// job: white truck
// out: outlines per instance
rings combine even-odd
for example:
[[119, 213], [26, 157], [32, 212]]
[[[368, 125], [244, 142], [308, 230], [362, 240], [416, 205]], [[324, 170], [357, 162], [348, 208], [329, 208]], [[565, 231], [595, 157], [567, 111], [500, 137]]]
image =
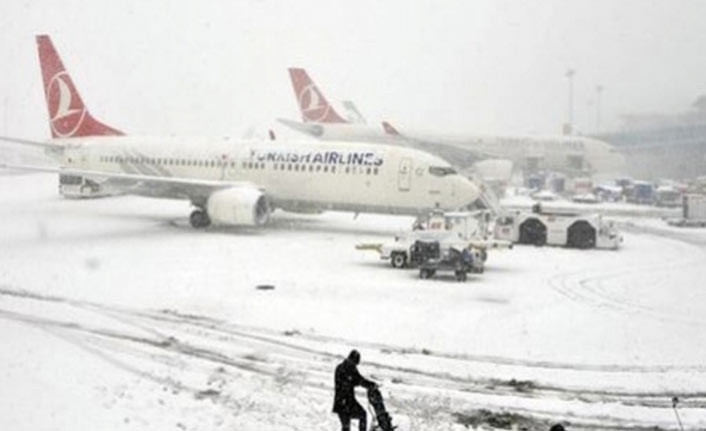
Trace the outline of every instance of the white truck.
[[460, 251], [468, 249], [472, 257], [471, 272], [482, 273], [489, 249], [512, 248], [512, 243], [504, 240], [498, 240], [493, 238], [489, 227], [491, 216], [488, 211], [476, 211], [472, 212], [433, 212], [424, 223], [417, 223], [412, 231], [398, 234], [393, 241], [382, 243], [366, 243], [355, 246], [359, 250], [373, 250], [379, 252], [382, 260], [389, 260], [393, 268], [417, 267], [420, 263], [413, 252], [413, 246], [418, 240], [427, 242], [438, 241], [442, 251], [452, 249]]
[[382, 244], [360, 244], [357, 249], [373, 249], [379, 252], [382, 260], [389, 260], [392, 268], [413, 268], [419, 266], [422, 262], [419, 256], [415, 255], [413, 246], [419, 241], [426, 242], [438, 242], [440, 249], [444, 252], [453, 249], [461, 252], [465, 249], [468, 249], [472, 257], [471, 272], [480, 273], [484, 272], [484, 264], [487, 258], [487, 250], [474, 246], [471, 242], [463, 240], [453, 232], [435, 231], [419, 231], [414, 231], [402, 236], [395, 237], [394, 241]]
[[544, 212], [536, 204], [532, 211], [509, 211], [499, 214], [495, 227], [495, 238], [521, 244], [565, 246], [582, 249], [594, 248], [605, 249], [617, 249], [622, 242], [622, 237], [617, 230], [613, 222], [603, 220], [601, 214], [592, 214], [588, 215], [572, 213], [552, 212]]
[[100, 198], [117, 194], [115, 191], [111, 192], [106, 190], [103, 183], [81, 176], [65, 174], [59, 174], [59, 194], [64, 197], [70, 199]]
[[677, 219], [671, 219], [667, 220], [667, 223], [674, 226], [683, 227], [706, 227], [706, 195], [693, 193], [689, 193], [682, 196], [682, 217]]

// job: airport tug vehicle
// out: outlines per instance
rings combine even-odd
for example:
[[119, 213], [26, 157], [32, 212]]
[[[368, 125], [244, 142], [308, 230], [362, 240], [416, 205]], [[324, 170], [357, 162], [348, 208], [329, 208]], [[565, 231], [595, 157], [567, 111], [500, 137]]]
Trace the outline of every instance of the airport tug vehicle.
[[536, 204], [531, 211], [507, 211], [498, 215], [495, 226], [495, 238], [521, 244], [562, 246], [581, 249], [597, 248], [602, 249], [618, 249], [623, 240], [613, 222], [604, 220], [600, 214], [582, 214], [558, 212], [544, 212], [539, 204]]
[[416, 240], [411, 249], [412, 255], [417, 257], [420, 262], [419, 267], [419, 277], [423, 279], [431, 278], [439, 271], [452, 271], [458, 281], [466, 281], [468, 272], [483, 272], [483, 265], [478, 265], [474, 266], [473, 262], [478, 259], [478, 254], [475, 260], [469, 246], [463, 247], [442, 247], [439, 241], [432, 241]]

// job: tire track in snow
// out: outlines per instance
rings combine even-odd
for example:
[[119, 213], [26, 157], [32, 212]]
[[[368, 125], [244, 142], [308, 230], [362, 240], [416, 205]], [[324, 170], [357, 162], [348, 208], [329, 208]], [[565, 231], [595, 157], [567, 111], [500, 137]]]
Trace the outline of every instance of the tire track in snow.
[[[119, 342], [112, 348], [117, 352], [124, 349], [124, 344], [139, 344], [174, 355], [192, 358], [274, 378], [285, 369], [300, 369], [307, 366], [299, 379], [301, 384], [320, 390], [330, 391], [330, 372], [339, 356], [327, 351], [297, 344], [293, 339], [271, 331], [232, 329], [234, 325], [199, 316], [185, 315], [167, 311], [150, 312], [105, 306], [100, 304], [57, 298], [42, 299], [40, 295], [4, 291], [0, 293], [35, 300], [45, 300], [101, 312], [112, 317], [117, 313], [125, 316], [118, 319], [121, 323], [130, 322], [138, 329], [149, 328], [157, 340], [110, 331], [87, 328], [72, 322], [44, 322], [64, 329], [85, 331], [102, 339], [106, 338]], [[464, 378], [446, 373], [430, 372], [412, 368], [399, 367], [377, 362], [366, 362], [366, 366], [374, 370], [373, 375], [381, 375], [389, 379], [401, 377], [401, 382], [392, 386], [398, 391], [402, 391], [412, 397], [432, 391], [442, 391], [453, 394], [458, 398], [463, 398], [463, 394], [481, 394], [499, 397], [498, 402], [508, 397], [566, 400], [578, 400], [585, 403], [614, 403], [661, 408], [671, 407], [668, 400], [672, 393], [639, 393], [602, 391], [538, 386], [525, 393], [518, 392], [500, 380]], [[274, 347], [275, 353], [262, 358], [254, 355], [227, 353], [212, 346], [205, 347], [179, 340], [188, 337], [230, 345], [244, 342], [256, 347], [266, 346], [271, 351]], [[705, 394], [693, 393], [690, 402], [703, 405]], [[306, 342], [306, 336], [294, 336]], [[111, 349], [104, 344], [98, 348]], [[157, 335], [170, 333], [168, 337]], [[557, 412], [543, 412], [548, 415]]]
[[[662, 235], [672, 241], [669, 245], [671, 249], [669, 253], [670, 259], [655, 264], [650, 262], [638, 264], [622, 268], [618, 270], [606, 271], [601, 268], [559, 274], [549, 279], [548, 283], [551, 288], [566, 298], [578, 303], [584, 304], [604, 311], [620, 313], [639, 313], [656, 319], [662, 322], [676, 323], [706, 327], [706, 320], [687, 316], [675, 310], [673, 311], [638, 303], [624, 298], [617, 297], [611, 293], [608, 284], [618, 280], [636, 276], [644, 276], [648, 274], [662, 274], [681, 269], [691, 269], [698, 265], [703, 265], [706, 260], [703, 250], [699, 250], [698, 257], [693, 257], [694, 243], [685, 241], [680, 237], [675, 237], [668, 235]], [[655, 235], [651, 232], [648, 233], [637, 231], [642, 234]]]
[[[426, 356], [463, 362], [526, 367], [551, 370], [590, 371], [613, 373], [635, 372], [640, 373], [660, 373], [672, 371], [683, 371], [706, 372], [706, 365], [647, 365], [597, 364], [521, 359], [509, 357], [437, 351], [430, 351], [425, 349], [409, 348], [373, 342], [369, 342], [315, 334], [294, 333], [289, 336], [280, 331], [237, 324], [209, 317], [169, 310], [153, 311], [136, 310], [118, 306], [109, 306], [92, 302], [37, 294], [32, 292], [12, 289], [0, 286], [0, 295], [69, 304], [81, 308], [108, 313], [121, 313], [136, 317], [167, 320], [171, 318], [178, 321], [186, 319], [193, 324], [207, 328], [212, 327], [226, 327], [267, 343], [306, 350], [304, 346], [293, 344], [291, 340], [297, 338], [324, 344], [341, 344], [345, 346], [354, 345], [392, 354]], [[325, 353], [340, 358], [338, 354]], [[313, 354], [320, 350], [311, 350]]]
[[[599, 390], [579, 387], [573, 388], [542, 384], [533, 384], [525, 391], [517, 389], [518, 385], [506, 380], [491, 378], [462, 376], [449, 373], [428, 371], [417, 368], [396, 366], [373, 360], [366, 360], [366, 366], [375, 369], [374, 373], [389, 380], [400, 380], [409, 386], [430, 387], [449, 389], [461, 392], [470, 392], [494, 395], [508, 395], [520, 397], [537, 398], [549, 397], [568, 400], [577, 399], [588, 402], [617, 402], [627, 405], [635, 405], [655, 407], [670, 407], [672, 392], [635, 392], [615, 390]], [[224, 322], [217, 324], [204, 324], [203, 319], [199, 318], [195, 322], [178, 319], [172, 311], [166, 320], [178, 327], [186, 323], [188, 325], [179, 329], [187, 330], [194, 325], [219, 334], [225, 333], [232, 337], [230, 341], [235, 342], [239, 340], [254, 341], [259, 344], [269, 344], [276, 347], [285, 347], [298, 353], [302, 352], [327, 359], [323, 364], [320, 359], [309, 361], [309, 366], [326, 375], [335, 366], [334, 360], [340, 360], [340, 355], [333, 354], [326, 350], [320, 350], [295, 344], [291, 341], [284, 341], [259, 334], [230, 329], [228, 324]], [[706, 405], [706, 392], [693, 392], [681, 396], [688, 397], [690, 404]], [[164, 320], [164, 316], [156, 315], [146, 315], [150, 319]], [[345, 342], [337, 350], [341, 351], [351, 342]], [[299, 359], [292, 361], [298, 365], [303, 362]], [[302, 337], [306, 342], [306, 336], [297, 334], [296, 338]], [[285, 359], [292, 360], [291, 352]], [[434, 353], [425, 356], [433, 357]]]
[[[92, 328], [72, 322], [66, 322], [17, 313], [2, 311], [0, 317], [22, 322], [55, 333], [60, 333], [60, 337], [76, 345], [80, 345], [83, 349], [104, 359], [122, 369], [157, 383], [168, 386], [177, 392], [186, 391], [198, 399], [204, 392], [203, 388], [186, 385], [180, 380], [161, 377], [154, 373], [142, 370], [135, 366], [129, 365], [127, 360], [117, 360], [114, 355], [130, 355], [145, 359], [145, 355], [141, 348], [147, 347], [166, 351], [171, 354], [187, 356], [191, 359], [202, 360], [273, 377], [272, 373], [253, 366], [243, 366], [234, 358], [225, 359], [220, 352], [203, 354], [204, 348], [195, 348], [181, 347], [176, 349], [169, 346], [177, 343], [167, 343], [112, 331]], [[434, 387], [407, 385], [395, 385], [398, 394], [389, 404], [402, 410], [409, 409], [422, 395], [433, 396]], [[557, 411], [516, 407], [506, 408], [502, 401], [491, 405], [465, 402], [461, 397], [454, 397], [448, 394], [453, 392], [446, 389], [447, 395], [452, 397], [459, 410], [467, 409], [471, 407], [480, 408], [496, 407], [532, 417], [538, 415], [542, 417], [556, 417]], [[624, 425], [630, 422], [605, 416], [578, 415], [574, 414], [569, 416], [575, 421], [590, 423], [590, 429], [623, 429], [628, 430], [645, 429], [644, 426]], [[313, 384], [305, 373], [297, 382], [297, 387], [303, 386], [318, 389], [320, 397], [325, 404], [329, 402], [331, 387], [323, 388]], [[223, 403], [226, 408], [232, 400], [227, 396], [217, 393], [207, 395], [208, 399]], [[89, 337], [77, 337], [77, 333]], [[105, 343], [106, 339], [117, 343]], [[147, 356], [154, 360], [154, 355]]]
[[[262, 406], [262, 401], [251, 400], [252, 391], [243, 393], [241, 389], [234, 393], [212, 384], [213, 374], [222, 371], [220, 378], [238, 382], [248, 375], [254, 375], [273, 381], [276, 387], [286, 387], [288, 377], [268, 369], [260, 369], [254, 362], [224, 355], [220, 352], [189, 345], [172, 338], [165, 340], [136, 336], [130, 333], [94, 327], [72, 321], [66, 321], [0, 309], [0, 319], [6, 319], [40, 329], [98, 358], [123, 371], [161, 386], [175, 395], [186, 393], [195, 401], [210, 401], [224, 407], [223, 416], [230, 416], [238, 412], [251, 415], [255, 412], [266, 418], [265, 423], [270, 424], [274, 415], [279, 425], [287, 425], [287, 415], [268, 411], [267, 405]], [[298, 395], [309, 393], [328, 402], [329, 392], [306, 382], [297, 382]], [[185, 364], [175, 370], [174, 359]], [[162, 367], [160, 372], [154, 370], [153, 363]], [[282, 389], [277, 389], [274, 395], [281, 396]], [[303, 411], [304, 417], [312, 417], [311, 413]], [[190, 384], [187, 380], [199, 380]], [[225, 370], [234, 370], [236, 375]], [[277, 384], [283, 377], [285, 381]], [[313, 429], [325, 429], [320, 426]], [[194, 379], [193, 375], [201, 377]], [[296, 430], [301, 428], [291, 427]]]

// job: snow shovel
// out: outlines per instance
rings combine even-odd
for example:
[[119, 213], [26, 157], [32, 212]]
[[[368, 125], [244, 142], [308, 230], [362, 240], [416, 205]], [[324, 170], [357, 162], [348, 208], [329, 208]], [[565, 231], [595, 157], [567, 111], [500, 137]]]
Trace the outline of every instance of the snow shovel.
[[370, 431], [394, 431], [397, 427], [392, 425], [392, 419], [387, 411], [385, 407], [383, 398], [377, 386], [373, 386], [367, 389], [367, 394], [369, 405], [372, 411], [372, 418]]

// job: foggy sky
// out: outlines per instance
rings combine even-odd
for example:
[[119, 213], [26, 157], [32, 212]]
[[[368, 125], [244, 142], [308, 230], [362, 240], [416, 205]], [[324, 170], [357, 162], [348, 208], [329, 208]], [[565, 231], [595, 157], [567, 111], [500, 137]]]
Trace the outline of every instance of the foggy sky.
[[0, 2], [0, 49], [3, 58], [0, 83], [0, 132], [8, 135], [42, 139], [50, 136], [34, 38], [35, 34], [49, 33], [90, 111], [99, 119], [130, 134], [161, 135], [238, 135], [251, 124], [269, 127], [277, 117], [300, 118], [286, 71], [287, 66], [306, 67], [330, 99], [352, 99], [370, 122], [387, 119], [400, 128], [478, 132], [558, 133], [567, 115], [567, 68], [576, 69], [574, 115], [576, 128], [589, 133], [595, 131], [595, 86], [604, 85], [602, 129], [618, 125], [618, 115], [637, 112], [676, 112], [686, 110], [698, 95], [706, 93], [706, 1], [667, 0], [573, 1], [371, 1], [329, 2], [308, 0], [286, 1], [7, 1]]

